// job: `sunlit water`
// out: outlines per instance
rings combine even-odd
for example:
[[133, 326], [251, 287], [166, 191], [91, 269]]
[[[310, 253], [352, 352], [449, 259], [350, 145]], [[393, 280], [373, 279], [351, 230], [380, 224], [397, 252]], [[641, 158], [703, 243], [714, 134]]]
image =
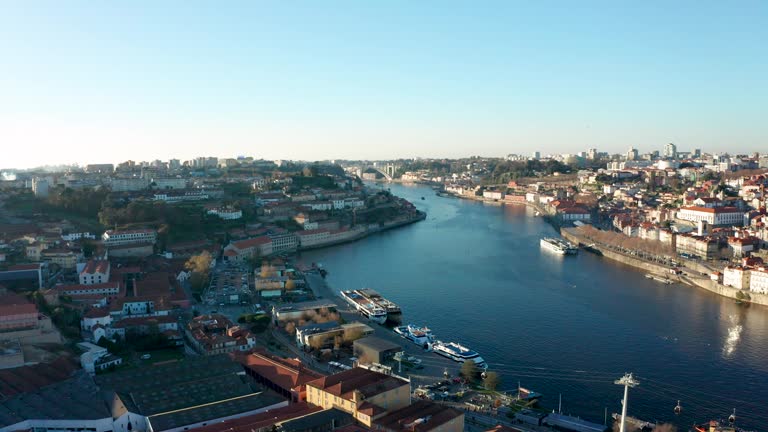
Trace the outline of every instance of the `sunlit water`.
[[[517, 383], [545, 394], [544, 404], [553, 409], [562, 393], [564, 412], [602, 423], [605, 411], [619, 413], [622, 388], [612, 383], [626, 371], [638, 374], [641, 385], [630, 392], [629, 414], [651, 421], [671, 421], [686, 429], [693, 423], [726, 416], [736, 407], [740, 425], [763, 431], [768, 423], [768, 308], [739, 306], [730, 300], [687, 286], [661, 284], [645, 279], [643, 273], [585, 252], [573, 257], [559, 257], [539, 248], [539, 238], [555, 234], [555, 230], [523, 206], [498, 206], [436, 196], [429, 187], [388, 185], [392, 192], [408, 199], [428, 214], [426, 221], [383, 233], [349, 244], [302, 254], [303, 262], [321, 262], [330, 272], [327, 280], [336, 289], [372, 287], [404, 308], [404, 321], [429, 325], [440, 339], [461, 341], [475, 349], [501, 374], [506, 389], [516, 388]], [[673, 409], [679, 398], [684, 414], [675, 417]]]

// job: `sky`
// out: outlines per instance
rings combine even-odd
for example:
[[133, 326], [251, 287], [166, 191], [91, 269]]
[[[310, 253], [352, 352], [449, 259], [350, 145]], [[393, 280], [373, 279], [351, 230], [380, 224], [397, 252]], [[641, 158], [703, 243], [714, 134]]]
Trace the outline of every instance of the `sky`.
[[0, 166], [20, 168], [59, 163], [113, 163], [121, 161], [244, 155], [267, 159], [380, 159], [422, 157], [502, 156], [511, 153], [575, 153], [589, 148], [624, 153], [631, 145], [643, 151], [660, 150], [666, 142], [675, 142], [681, 151], [697, 148], [707, 151], [754, 152], [768, 149], [768, 1], [674, 1], [407, 1], [165, 1], [97, 2], [96, 1], [2, 1], [0, 17]]

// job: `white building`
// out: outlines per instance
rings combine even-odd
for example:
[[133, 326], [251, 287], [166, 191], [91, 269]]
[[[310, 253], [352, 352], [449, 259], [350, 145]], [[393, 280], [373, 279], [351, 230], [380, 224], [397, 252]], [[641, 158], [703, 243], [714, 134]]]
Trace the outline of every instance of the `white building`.
[[715, 207], [713, 208], [694, 206], [682, 207], [676, 214], [677, 219], [695, 222], [704, 221], [713, 226], [733, 225], [738, 226], [743, 226], [744, 222], [744, 213], [740, 210], [734, 207]]
[[79, 278], [80, 284], [85, 285], [101, 284], [109, 281], [111, 266], [109, 261], [105, 260], [90, 260], [85, 266], [79, 274]]
[[768, 294], [768, 269], [764, 267], [753, 269], [750, 271], [749, 282], [749, 287], [750, 291], [764, 294]]
[[504, 193], [500, 191], [491, 191], [487, 190], [483, 192], [483, 197], [486, 199], [499, 200], [503, 199], [504, 195]]
[[32, 183], [32, 189], [35, 196], [40, 198], [44, 198], [48, 197], [49, 193], [49, 183], [47, 179], [33, 178]]
[[750, 271], [742, 267], [733, 267], [729, 266], [725, 268], [723, 275], [723, 285], [730, 286], [739, 289], [750, 289]]
[[87, 342], [82, 342], [77, 344], [79, 348], [85, 351], [80, 357], [80, 361], [81, 365], [85, 371], [92, 375], [95, 375], [97, 371], [107, 370], [108, 368], [122, 364], [122, 359], [109, 353], [106, 348]]
[[115, 246], [129, 244], [151, 243], [154, 244], [156, 239], [157, 234], [155, 230], [147, 229], [139, 229], [137, 230], [118, 231], [116, 230], [107, 230], [102, 236], [102, 240], [105, 246]]
[[152, 181], [156, 189], [164, 190], [169, 189], [185, 189], [187, 184], [186, 179], [180, 178], [153, 178]]
[[236, 209], [229, 207], [225, 207], [221, 208], [217, 207], [218, 208], [212, 208], [207, 210], [207, 214], [211, 215], [215, 215], [224, 220], [236, 220], [242, 218], [242, 210]]
[[111, 188], [113, 192], [120, 192], [137, 191], [147, 189], [149, 185], [148, 179], [142, 178], [112, 178], [111, 181]]

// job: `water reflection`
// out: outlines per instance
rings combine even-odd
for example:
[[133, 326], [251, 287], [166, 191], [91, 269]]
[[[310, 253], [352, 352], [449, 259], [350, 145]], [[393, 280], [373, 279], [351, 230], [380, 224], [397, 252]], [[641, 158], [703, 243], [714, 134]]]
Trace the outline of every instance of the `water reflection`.
[[722, 351], [724, 358], [728, 359], [732, 357], [741, 339], [741, 335], [743, 331], [743, 326], [738, 322], [741, 321], [739, 314], [731, 314], [728, 318], [730, 325], [727, 329], [727, 334]]

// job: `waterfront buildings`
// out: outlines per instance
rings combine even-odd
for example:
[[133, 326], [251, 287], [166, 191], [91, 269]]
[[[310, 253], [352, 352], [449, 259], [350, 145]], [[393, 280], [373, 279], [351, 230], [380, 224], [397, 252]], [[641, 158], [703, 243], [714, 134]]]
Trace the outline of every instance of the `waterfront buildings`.
[[744, 226], [744, 212], [734, 207], [708, 207], [690, 206], [688, 207], [682, 207], [676, 214], [677, 219], [693, 222], [703, 221], [713, 226]]
[[107, 230], [102, 236], [102, 240], [105, 246], [109, 247], [114, 246], [142, 244], [146, 243], [154, 244], [157, 236], [156, 231], [151, 229], [137, 229], [135, 230]]
[[410, 383], [399, 378], [360, 368], [355, 368], [322, 378], [307, 383], [307, 402], [325, 409], [335, 408], [351, 414], [354, 418], [370, 428], [375, 420], [382, 417], [388, 412], [404, 408], [410, 404]]

